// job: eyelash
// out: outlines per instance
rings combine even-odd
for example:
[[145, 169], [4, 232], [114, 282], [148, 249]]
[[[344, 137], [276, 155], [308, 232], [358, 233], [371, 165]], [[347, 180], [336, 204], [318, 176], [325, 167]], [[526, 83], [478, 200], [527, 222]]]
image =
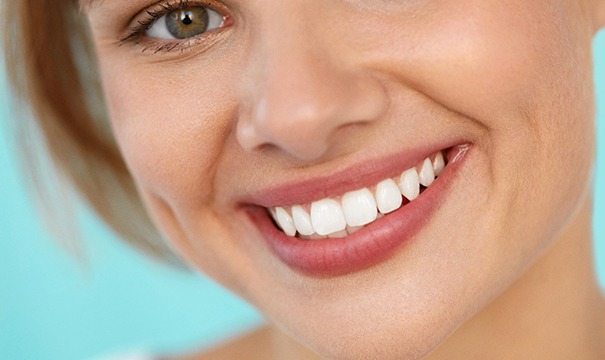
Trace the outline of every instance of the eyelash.
[[171, 11], [186, 7], [197, 6], [206, 7], [222, 15], [224, 12], [223, 6], [216, 4], [212, 4], [208, 1], [184, 0], [177, 0], [156, 4], [153, 8], [145, 10], [142, 15], [136, 17], [143, 17], [137, 20], [135, 25], [129, 26], [127, 34], [119, 40], [119, 45], [129, 44], [141, 46], [143, 54], [152, 50], [153, 54], [162, 53], [168, 53], [174, 51], [178, 51], [183, 52], [192, 46], [202, 42], [207, 42], [209, 46], [212, 41], [208, 41], [208, 35], [229, 25], [230, 16], [223, 15], [223, 23], [220, 28], [216, 29], [188, 39], [180, 40], [175, 39], [173, 40], [147, 38], [145, 34], [158, 20]]

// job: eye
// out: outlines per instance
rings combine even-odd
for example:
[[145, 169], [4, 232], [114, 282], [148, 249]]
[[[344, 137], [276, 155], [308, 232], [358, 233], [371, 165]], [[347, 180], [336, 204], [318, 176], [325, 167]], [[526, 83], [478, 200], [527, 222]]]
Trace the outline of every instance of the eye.
[[221, 27], [223, 23], [223, 16], [217, 12], [206, 7], [200, 6], [191, 6], [176, 9], [169, 12], [157, 19], [148, 29], [145, 34], [148, 37], [162, 39], [184, 39], [191, 38]]

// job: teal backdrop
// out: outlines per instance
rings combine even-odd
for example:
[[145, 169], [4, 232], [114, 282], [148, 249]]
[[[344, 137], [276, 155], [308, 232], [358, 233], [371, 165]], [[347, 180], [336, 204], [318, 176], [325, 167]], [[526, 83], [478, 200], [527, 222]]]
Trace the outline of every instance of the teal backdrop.
[[[185, 274], [159, 266], [145, 259], [119, 242], [111, 232], [84, 210], [82, 215], [83, 231], [86, 236], [85, 248], [86, 262], [79, 261], [62, 249], [47, 235], [27, 193], [17, 169], [17, 159], [11, 146], [13, 139], [8, 127], [10, 117], [4, 80], [0, 73], [0, 359], [80, 360], [94, 358], [102, 354], [141, 349], [163, 352], [208, 346], [234, 334], [262, 324], [262, 317], [247, 305], [200, 275]], [[605, 281], [605, 34], [602, 30], [595, 41], [595, 77], [597, 81], [598, 111], [598, 164], [596, 173], [595, 236], [596, 270], [602, 285]]]

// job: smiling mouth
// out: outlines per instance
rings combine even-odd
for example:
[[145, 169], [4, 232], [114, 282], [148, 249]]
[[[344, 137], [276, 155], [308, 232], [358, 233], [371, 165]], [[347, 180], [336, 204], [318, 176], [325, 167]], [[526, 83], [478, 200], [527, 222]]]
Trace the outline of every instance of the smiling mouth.
[[[247, 201], [250, 205], [243, 208], [273, 253], [281, 262], [297, 272], [311, 276], [325, 277], [338, 276], [362, 270], [386, 260], [405, 244], [410, 243], [431, 220], [433, 216], [442, 206], [462, 167], [472, 152], [471, 144], [459, 143], [439, 150], [427, 151], [420, 149], [371, 162], [321, 178], [315, 178], [270, 189], [257, 193]], [[374, 185], [364, 187], [363, 183]]]
[[387, 178], [369, 187], [365, 187], [336, 196], [324, 198], [310, 203], [291, 206], [270, 207], [268, 210], [277, 228], [288, 236], [306, 240], [317, 240], [331, 238], [344, 238], [355, 233], [384, 216], [391, 213], [416, 200], [425, 190], [431, 186], [448, 165], [446, 150], [440, 150], [425, 159], [413, 167], [404, 171], [398, 176], [391, 178]]

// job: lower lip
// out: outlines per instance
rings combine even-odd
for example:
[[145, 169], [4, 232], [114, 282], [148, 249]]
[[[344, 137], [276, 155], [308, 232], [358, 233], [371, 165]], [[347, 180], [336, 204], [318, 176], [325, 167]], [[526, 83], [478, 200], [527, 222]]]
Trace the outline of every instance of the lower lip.
[[293, 269], [307, 275], [321, 277], [334, 277], [362, 270], [384, 261], [391, 257], [402, 245], [407, 244], [427, 225], [446, 195], [471, 148], [460, 151], [444, 170], [437, 180], [416, 199], [397, 210], [377, 220], [351, 235], [344, 238], [313, 240], [306, 240], [288, 236], [276, 228], [265, 208], [256, 206], [249, 209], [249, 215], [265, 237], [273, 253], [284, 263]]

